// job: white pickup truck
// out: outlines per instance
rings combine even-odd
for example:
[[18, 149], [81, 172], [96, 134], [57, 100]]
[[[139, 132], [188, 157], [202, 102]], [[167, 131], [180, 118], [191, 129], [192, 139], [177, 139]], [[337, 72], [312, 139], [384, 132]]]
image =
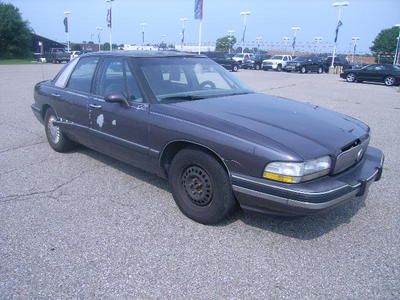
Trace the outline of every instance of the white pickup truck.
[[264, 60], [262, 64], [262, 66], [263, 70], [267, 71], [268, 70], [274, 70], [279, 71], [283, 70], [286, 66], [287, 62], [292, 60], [292, 56], [290, 55], [275, 55], [268, 59]]

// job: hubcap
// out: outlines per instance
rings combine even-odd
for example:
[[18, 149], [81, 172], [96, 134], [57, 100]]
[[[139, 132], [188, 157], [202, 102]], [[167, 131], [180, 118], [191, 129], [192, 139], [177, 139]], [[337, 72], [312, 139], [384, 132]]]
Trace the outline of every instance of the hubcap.
[[385, 81], [386, 85], [393, 85], [394, 83], [394, 78], [392, 77], [387, 77]]
[[213, 193], [212, 188], [210, 177], [208, 175], [203, 169], [197, 166], [190, 166], [183, 172], [182, 177], [182, 184], [184, 188], [186, 193], [190, 199], [195, 205], [202, 206], [206, 206], [211, 202]]
[[355, 77], [354, 74], [348, 74], [347, 76], [347, 80], [351, 82], [354, 81]]
[[54, 125], [55, 120], [56, 122], [56, 117], [53, 115], [49, 117], [48, 124], [47, 124], [50, 140], [55, 144], [57, 144], [59, 142], [60, 138], [60, 130], [58, 126]]

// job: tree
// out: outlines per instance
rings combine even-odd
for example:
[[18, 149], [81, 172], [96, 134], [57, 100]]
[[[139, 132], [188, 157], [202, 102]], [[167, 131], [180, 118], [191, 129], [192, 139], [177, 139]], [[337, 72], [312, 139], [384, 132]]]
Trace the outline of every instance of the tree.
[[229, 50], [233, 48], [233, 46], [237, 41], [235, 37], [227, 35], [227, 36], [222, 37], [217, 39], [216, 44], [216, 51], [229, 52]]
[[[389, 62], [393, 61], [394, 54], [395, 54], [397, 38], [399, 33], [399, 27], [393, 27], [391, 28], [382, 30], [377, 36], [373, 42], [373, 46], [370, 48], [377, 60], [381, 56], [381, 62]], [[382, 61], [385, 57], [387, 61]]]
[[23, 20], [20, 13], [18, 8], [11, 4], [0, 3], [0, 57], [26, 57], [30, 55], [31, 39], [31, 31], [28, 25], [28, 22]]

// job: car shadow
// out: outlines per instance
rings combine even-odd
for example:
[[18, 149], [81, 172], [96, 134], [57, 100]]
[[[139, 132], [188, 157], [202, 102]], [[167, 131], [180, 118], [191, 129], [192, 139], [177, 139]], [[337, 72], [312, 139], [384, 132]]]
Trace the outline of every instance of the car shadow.
[[[242, 222], [249, 226], [287, 236], [293, 238], [303, 240], [311, 240], [319, 237], [331, 231], [340, 225], [350, 223], [351, 219], [361, 208], [365, 206], [365, 197], [360, 197], [347, 202], [333, 209], [323, 213], [315, 215], [300, 217], [288, 217], [268, 215], [262, 215], [254, 213], [245, 213], [238, 208], [232, 215], [222, 222], [213, 226], [218, 227], [225, 227], [237, 222]], [[171, 193], [168, 183], [168, 181], [155, 175], [132, 166], [100, 153], [82, 146], [80, 146], [74, 151], [88, 156], [122, 172], [135, 178], [153, 185], [165, 191]]]

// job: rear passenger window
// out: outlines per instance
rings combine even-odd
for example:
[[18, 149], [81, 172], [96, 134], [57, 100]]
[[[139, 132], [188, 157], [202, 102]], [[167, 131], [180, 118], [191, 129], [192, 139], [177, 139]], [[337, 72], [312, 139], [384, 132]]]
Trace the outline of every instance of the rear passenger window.
[[67, 86], [69, 88], [75, 90], [89, 93], [91, 88], [92, 79], [98, 62], [98, 57], [87, 57], [85, 58], [81, 58], [72, 73]]

